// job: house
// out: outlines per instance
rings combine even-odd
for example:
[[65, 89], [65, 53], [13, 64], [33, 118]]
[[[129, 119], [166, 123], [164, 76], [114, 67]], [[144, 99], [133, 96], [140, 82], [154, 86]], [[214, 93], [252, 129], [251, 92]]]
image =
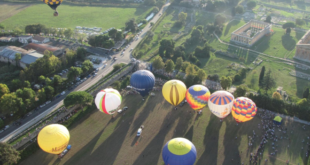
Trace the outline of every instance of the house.
[[0, 61], [2, 62], [6, 62], [6, 63], [10, 62], [12, 65], [16, 65], [15, 56], [18, 53], [20, 53], [22, 57], [27, 54], [30, 53], [26, 50], [18, 47], [12, 46], [8, 46], [3, 49], [2, 50], [0, 53]]
[[41, 44], [31, 43], [23, 47], [24, 49], [29, 50], [35, 50], [37, 53], [44, 54], [44, 51], [48, 50], [49, 51], [54, 52], [52, 53], [56, 56], [60, 56], [63, 55], [64, 51], [64, 49], [57, 47], [51, 46], [47, 44]]
[[40, 36], [35, 36], [31, 39], [32, 41], [32, 43], [46, 43], [50, 41], [50, 39], [49, 38], [45, 38]]
[[17, 40], [15, 37], [0, 37], [0, 42], [13, 42]]
[[24, 43], [29, 43], [30, 40], [31, 42], [32, 36], [30, 35], [20, 35], [22, 36], [18, 36], [18, 38], [19, 42], [23, 43], [26, 44]]
[[22, 57], [20, 61], [20, 65], [23, 69], [24, 68], [28, 67], [31, 63], [35, 62], [38, 58], [42, 58], [44, 56], [41, 54], [36, 52], [33, 52], [29, 53], [23, 56]]

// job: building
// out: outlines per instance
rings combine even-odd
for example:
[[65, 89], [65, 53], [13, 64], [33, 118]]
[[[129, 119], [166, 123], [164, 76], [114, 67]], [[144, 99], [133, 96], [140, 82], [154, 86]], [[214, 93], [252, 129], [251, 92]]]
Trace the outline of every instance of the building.
[[18, 36], [19, 43], [20, 42], [25, 44], [30, 42], [32, 38], [32, 36], [30, 35], [20, 35], [22, 36]]
[[253, 46], [256, 42], [264, 36], [267, 35], [271, 34], [272, 30], [272, 25], [268, 23], [254, 20], [251, 20], [251, 21], [244, 25], [239, 28], [233, 32], [231, 34], [231, 38], [230, 42], [240, 45], [249, 47]]
[[13, 37], [0, 37], [0, 42], [13, 42], [17, 40], [17, 38]]
[[23, 47], [24, 49], [29, 50], [35, 50], [37, 53], [44, 54], [45, 51], [47, 50], [53, 52], [53, 53], [55, 56], [59, 56], [63, 55], [64, 51], [64, 49], [57, 47], [52, 46], [45, 44], [41, 44], [31, 43]]
[[300, 39], [296, 45], [296, 50], [294, 58], [300, 60], [308, 62], [310, 62], [310, 30], [308, 31], [307, 31], [305, 35]]
[[45, 38], [40, 36], [35, 36], [31, 39], [32, 41], [32, 43], [46, 43], [50, 41], [50, 39], [49, 38]]
[[41, 54], [36, 52], [32, 52], [30, 53], [29, 53], [23, 56], [20, 61], [20, 65], [23, 69], [24, 68], [28, 67], [31, 63], [35, 62], [38, 58], [42, 58], [44, 56]]

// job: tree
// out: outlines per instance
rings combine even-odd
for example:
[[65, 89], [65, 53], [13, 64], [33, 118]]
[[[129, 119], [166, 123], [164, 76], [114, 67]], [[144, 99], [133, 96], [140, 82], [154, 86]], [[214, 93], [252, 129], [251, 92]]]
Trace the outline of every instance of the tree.
[[171, 58], [169, 57], [173, 54], [175, 43], [172, 39], [168, 40], [169, 39], [163, 39], [160, 43], [159, 51], [159, 55], [162, 57], [164, 57]]
[[111, 29], [108, 33], [109, 36], [114, 39], [116, 38], [117, 30], [118, 29]]
[[159, 56], [160, 57], [156, 57], [152, 64], [152, 67], [154, 67], [154, 69], [163, 69], [165, 65], [161, 57]]
[[0, 107], [0, 113], [4, 114], [13, 113], [14, 113], [22, 109], [23, 103], [22, 99], [16, 96], [16, 93], [12, 92], [13, 93], [4, 94], [1, 98]]
[[182, 66], [183, 61], [182, 57], [178, 57], [176, 60], [175, 70], [176, 68], [176, 70], [180, 70]]
[[194, 65], [192, 64], [191, 64], [187, 66], [185, 71], [186, 73], [186, 75], [191, 75], [189, 74], [194, 75], [196, 74], [196, 70]]
[[291, 28], [289, 26], [286, 30], [286, 34], [290, 35], [291, 31]]
[[46, 100], [46, 96], [45, 89], [43, 88], [41, 89], [39, 89], [37, 94], [38, 96], [38, 98], [40, 103], [44, 103]]
[[65, 30], [63, 34], [64, 34], [65, 38], [70, 39], [72, 37], [74, 33], [72, 29], [70, 28], [69, 28]]
[[296, 25], [301, 26], [305, 24], [305, 21], [303, 19], [297, 18], [295, 21]]
[[122, 65], [120, 64], [115, 64], [113, 67], [113, 71], [116, 71], [122, 68]]
[[15, 60], [17, 68], [19, 65], [20, 67], [19, 63], [20, 65], [21, 55], [20, 53], [16, 53], [15, 56]]
[[168, 60], [167, 60], [165, 64], [166, 64], [165, 69], [165, 70], [167, 73], [171, 73], [174, 69], [175, 65], [173, 61], [170, 59]]
[[271, 23], [271, 19], [272, 19], [270, 15], [269, 14], [266, 18], [265, 22], [270, 23]]
[[120, 81], [116, 81], [112, 84], [115, 89], [120, 90], [121, 84], [121, 82]]
[[114, 40], [116, 41], [120, 41], [124, 38], [123, 33], [122, 31], [117, 31], [116, 36]]
[[[309, 88], [306, 88], [306, 90], [303, 92], [303, 98], [305, 98], [308, 99], [309, 98]], [[0, 97], [1, 97], [1, 93], [0, 93]], [[1, 87], [1, 85], [0, 86]], [[0, 92], [2, 92], [0, 91]]]
[[200, 82], [206, 78], [207, 76], [206, 77], [206, 73], [203, 69], [199, 69], [197, 73], [198, 79], [199, 77]]
[[235, 92], [234, 91], [234, 96], [235, 98], [245, 96], [247, 91], [247, 87], [244, 85], [239, 85], [241, 86], [237, 86]]
[[269, 70], [264, 78], [263, 83], [263, 88], [266, 92], [267, 95], [267, 91], [271, 89], [276, 86], [275, 80], [274, 79], [271, 74], [271, 70], [269, 68]]
[[244, 10], [243, 6], [239, 5], [235, 7], [235, 13], [240, 14], [241, 14], [245, 11]]
[[145, 0], [144, 3], [144, 4], [153, 6], [154, 5], [156, 4], [156, 0]]
[[210, 53], [211, 47], [206, 43], [204, 47], [197, 46], [195, 49], [194, 55], [197, 57], [208, 58], [210, 57]]
[[133, 33], [135, 33], [138, 27], [137, 26], [137, 22], [136, 24], [135, 18], [133, 18], [129, 20], [125, 23], [125, 30], [129, 30]]
[[78, 49], [77, 47], [76, 54], [77, 58], [80, 60], [84, 60], [87, 54], [87, 52], [85, 48], [81, 47], [79, 47]]
[[265, 66], [263, 66], [260, 73], [259, 78], [259, 86], [262, 86], [263, 85], [263, 81], [265, 72]]
[[45, 78], [46, 79], [43, 75], [41, 75], [38, 80], [39, 80], [40, 84], [41, 83], [45, 82]]
[[148, 38], [148, 40], [152, 40], [155, 34], [153, 31], [149, 30], [150, 31], [147, 31], [146, 35]]
[[282, 25], [283, 30], [284, 29], [286, 29], [290, 27], [291, 28], [295, 28], [295, 23], [293, 22], [288, 22]]
[[93, 69], [93, 63], [89, 60], [85, 60], [82, 64], [82, 69], [84, 72], [88, 72], [89, 70]]
[[23, 32], [20, 28], [16, 27], [13, 31], [14, 34], [17, 35], [21, 35]]
[[282, 100], [282, 97], [280, 93], [278, 92], [274, 92], [272, 96], [273, 99]]
[[61, 29], [57, 31], [57, 35], [58, 37], [62, 37], [64, 35], [64, 31]]
[[194, 42], [199, 42], [203, 37], [203, 31], [196, 28], [196, 29], [193, 30], [191, 34], [191, 40]]
[[152, 12], [157, 13], [159, 12], [159, 8], [158, 7], [154, 7], [152, 11]]
[[6, 94], [10, 93], [10, 91], [6, 84], [4, 84], [0, 83], [0, 100], [1, 98], [4, 94]]
[[252, 0], [247, 2], [247, 6], [250, 10], [256, 7], [256, 2]]
[[[22, 81], [25, 81], [26, 77], [24, 70], [21, 70], [19, 75], [19, 79]], [[27, 71], [27, 68], [24, 69]]]
[[228, 90], [226, 89], [230, 87], [232, 83], [232, 79], [230, 77], [226, 77], [224, 76], [222, 77], [221, 78], [220, 83], [223, 89], [226, 90]]
[[67, 76], [69, 80], [75, 80], [77, 77], [78, 76], [83, 72], [81, 68], [79, 67], [71, 67], [68, 72]]
[[20, 159], [20, 153], [14, 148], [9, 144], [7, 143], [0, 142], [0, 164], [17, 164]]
[[55, 92], [53, 87], [51, 86], [46, 86], [44, 89], [46, 97], [47, 100], [52, 99], [53, 95], [54, 97], [54, 92]]
[[1, 23], [0, 25], [0, 29], [3, 30], [4, 28], [4, 27]]
[[22, 84], [20, 80], [18, 79], [13, 79], [9, 85], [11, 86], [11, 91], [15, 91], [23, 86], [22, 85]]
[[53, 86], [56, 90], [56, 92], [59, 86], [60, 86], [63, 81], [62, 77], [58, 75], [54, 75], [53, 79], [54, 77], [53, 82]]
[[160, 8], [165, 4], [166, 0], [157, 0], [156, 5], [159, 9]]
[[218, 25], [222, 26], [226, 21], [226, 17], [224, 15], [220, 14], [216, 15], [215, 18], [214, 25]]
[[299, 100], [296, 104], [299, 106], [308, 106], [308, 102], [306, 98], [302, 98], [304, 99]]
[[47, 77], [45, 80], [46, 85], [52, 85], [52, 80], [49, 80], [51, 79]]
[[64, 104], [66, 108], [76, 105], [78, 105], [83, 109], [84, 106], [91, 105], [93, 102], [93, 96], [88, 93], [84, 91], [76, 91], [74, 92], [70, 92], [72, 93], [68, 94], [64, 100]]
[[186, 21], [187, 17], [187, 13], [183, 12], [180, 12], [178, 16], [178, 20], [183, 23]]
[[20, 98], [22, 98], [24, 104], [26, 108], [29, 108], [34, 104], [36, 95], [35, 91], [34, 91], [30, 88], [26, 88], [22, 89], [18, 89], [16, 92], [16, 96]]
[[183, 62], [182, 65], [181, 70], [185, 72], [187, 67], [190, 65], [191, 65], [191, 63], [187, 61]]
[[31, 86], [30, 82], [29, 81], [25, 81], [22, 83], [22, 87], [25, 88], [30, 88]]

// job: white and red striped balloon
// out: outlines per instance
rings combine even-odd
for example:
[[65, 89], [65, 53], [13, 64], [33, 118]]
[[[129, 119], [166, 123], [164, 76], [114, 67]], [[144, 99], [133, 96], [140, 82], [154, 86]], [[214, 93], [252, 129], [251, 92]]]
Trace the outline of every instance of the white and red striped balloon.
[[107, 88], [103, 90], [102, 90], [96, 95], [95, 102], [96, 105], [99, 110], [100, 111], [107, 114], [113, 114], [116, 112], [120, 105], [122, 100], [122, 98], [119, 92], [116, 90], [112, 88]]

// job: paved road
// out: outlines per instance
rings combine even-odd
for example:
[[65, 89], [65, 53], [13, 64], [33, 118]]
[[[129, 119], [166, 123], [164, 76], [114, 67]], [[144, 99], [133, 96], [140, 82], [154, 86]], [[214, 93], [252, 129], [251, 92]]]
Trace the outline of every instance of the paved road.
[[[114, 64], [123, 63], [129, 63], [131, 59], [131, 53], [130, 49], [132, 48], [134, 49], [137, 45], [140, 42], [147, 31], [150, 30], [150, 23], [148, 23], [142, 31], [143, 31], [138, 40], [137, 41], [133, 41], [128, 48], [124, 51], [124, 55], [120, 55], [122, 51], [112, 56], [114, 57], [118, 57], [116, 61], [109, 60], [105, 68], [101, 68], [98, 72], [96, 77], [91, 77], [71, 91], [66, 91], [66, 94], [57, 99], [56, 99], [44, 107], [35, 112], [29, 116], [20, 121], [24, 124], [20, 126], [13, 126], [11, 125], [9, 129], [0, 134], [1, 142], [6, 142], [11, 138], [25, 130], [34, 124], [38, 121], [58, 108], [63, 105], [63, 100], [66, 96], [68, 94], [73, 91], [83, 91], [87, 89], [97, 82], [103, 77], [113, 70], [113, 66]], [[163, 11], [164, 10], [171, 4], [167, 3], [159, 12], [159, 14], [155, 15], [153, 19], [149, 22], [153, 22], [155, 23], [160, 18]]]

